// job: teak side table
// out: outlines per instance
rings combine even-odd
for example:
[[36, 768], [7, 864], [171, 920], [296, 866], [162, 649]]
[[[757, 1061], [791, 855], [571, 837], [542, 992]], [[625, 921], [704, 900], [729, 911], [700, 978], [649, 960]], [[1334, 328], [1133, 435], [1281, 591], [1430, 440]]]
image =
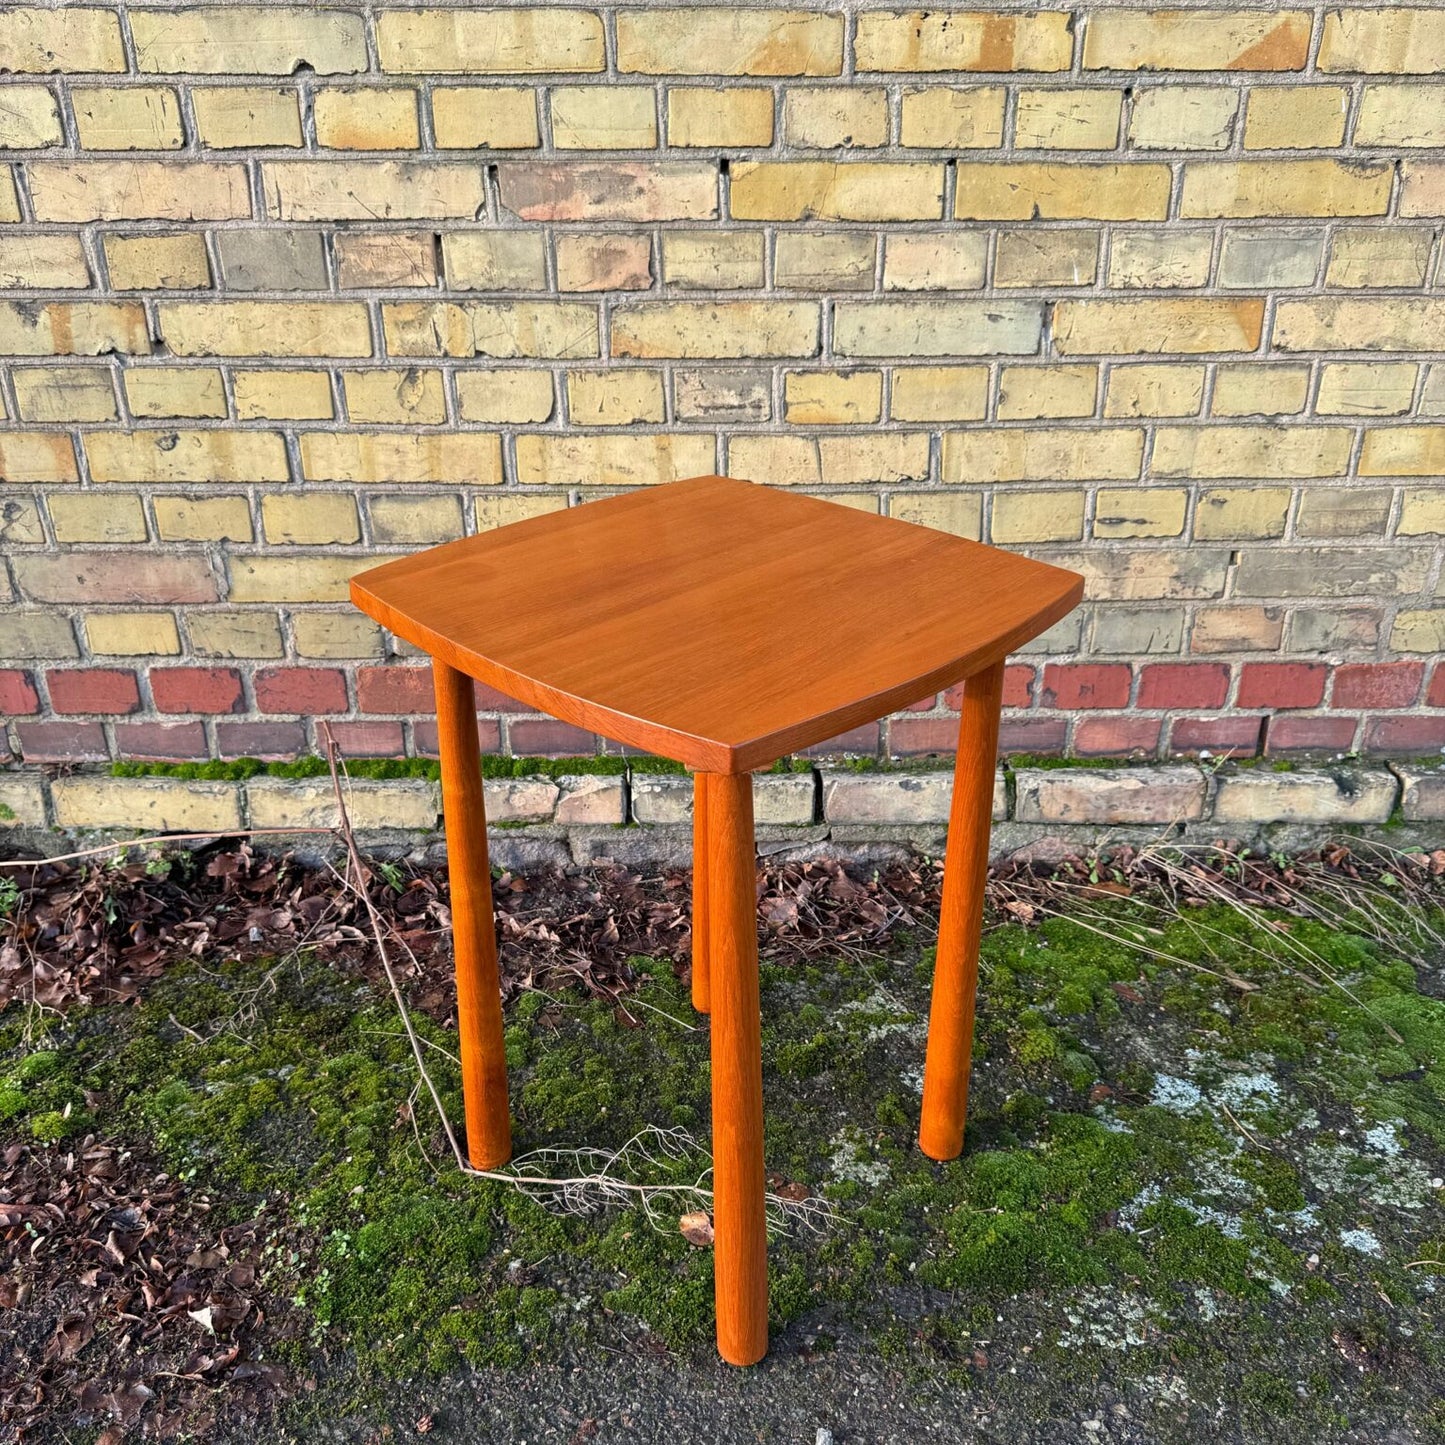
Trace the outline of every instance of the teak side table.
[[933, 1159], [953, 1159], [962, 1149], [1004, 657], [1072, 610], [1083, 593], [1079, 575], [923, 527], [743, 481], [707, 476], [650, 488], [536, 517], [361, 572], [350, 585], [357, 607], [433, 658], [445, 822], [449, 855], [467, 1144], [473, 1166], [494, 1169], [511, 1157], [510, 1121], [473, 678], [564, 720], [680, 762], [695, 772], [692, 1002], [711, 1017], [716, 1322], [718, 1350], [728, 1363], [752, 1365], [767, 1351], [767, 1273], [752, 771], [964, 680], [925, 1071], [919, 1146]]

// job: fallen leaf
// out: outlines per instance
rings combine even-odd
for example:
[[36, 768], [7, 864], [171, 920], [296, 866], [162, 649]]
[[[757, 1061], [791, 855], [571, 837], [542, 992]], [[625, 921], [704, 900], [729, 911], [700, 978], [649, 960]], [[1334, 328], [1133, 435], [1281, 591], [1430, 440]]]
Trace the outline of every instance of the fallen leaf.
[[685, 1239], [694, 1246], [704, 1248], [714, 1244], [714, 1232], [712, 1222], [708, 1214], [702, 1210], [683, 1214], [679, 1220], [680, 1231]]

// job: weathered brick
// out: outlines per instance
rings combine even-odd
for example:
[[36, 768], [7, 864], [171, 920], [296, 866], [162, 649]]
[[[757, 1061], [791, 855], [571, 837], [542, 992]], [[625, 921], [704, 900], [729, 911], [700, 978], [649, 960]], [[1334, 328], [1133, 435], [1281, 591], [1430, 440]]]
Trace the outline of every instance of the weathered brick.
[[695, 75], [828, 76], [842, 73], [844, 20], [841, 15], [803, 10], [696, 7], [692, 8], [619, 12], [617, 19], [618, 69], [626, 73]]
[[1028, 429], [977, 429], [945, 432], [942, 450], [942, 479], [947, 482], [1001, 482], [1042, 480], [1131, 479], [1139, 475], [1145, 435], [1141, 429], [1120, 427], [1087, 430], [1033, 427]]
[[1150, 467], [1155, 476], [1187, 476], [1217, 478], [1250, 476], [1307, 478], [1343, 475], [1347, 469], [1353, 436], [1349, 429], [1340, 427], [1236, 426], [1184, 427], [1165, 426], [1157, 431]]
[[1211, 401], [1211, 415], [1233, 417], [1291, 415], [1301, 413], [1305, 408], [1310, 382], [1309, 367], [1297, 365], [1275, 365], [1250, 361], [1216, 367], [1215, 387]]
[[1213, 256], [1214, 238], [1211, 232], [1192, 230], [1186, 231], [1115, 231], [1110, 248], [1108, 278], [1110, 286], [1126, 290], [1157, 288], [1176, 289], [1202, 286], [1208, 283]]
[[1074, 753], [1082, 757], [1150, 757], [1157, 754], [1163, 722], [1160, 718], [1120, 716], [1089, 716], [1077, 718], [1073, 728], [1072, 745]]
[[454, 496], [402, 495], [371, 495], [367, 504], [372, 539], [382, 545], [431, 545], [461, 537], [464, 532], [461, 498]]
[[1126, 70], [1302, 70], [1306, 64], [1312, 21], [1307, 10], [1190, 12], [1178, 9], [1150, 11], [1102, 11], [1091, 16], [1084, 47], [1084, 68]]
[[370, 324], [365, 306], [360, 303], [321, 301], [295, 302], [257, 301], [215, 302], [161, 302], [157, 308], [160, 329], [173, 354], [181, 356], [368, 356], [371, 352]]
[[1096, 655], [1133, 657], [1138, 654], [1157, 653], [1178, 654], [1183, 643], [1184, 614], [1181, 608], [1156, 609], [1100, 607], [1095, 612], [1091, 651]]
[[987, 369], [979, 366], [901, 366], [893, 370], [891, 413], [893, 419], [912, 422], [980, 420], [986, 415], [989, 381]]
[[889, 126], [887, 92], [880, 88], [858, 88], [831, 86], [824, 88], [798, 88], [786, 90], [783, 99], [784, 140], [786, 144], [806, 148], [877, 147], [887, 143]]
[[349, 494], [320, 492], [295, 494], [281, 493], [264, 496], [261, 501], [263, 527], [267, 542], [303, 545], [350, 544], [361, 540], [356, 503]]
[[280, 369], [232, 370], [232, 387], [237, 417], [241, 421], [261, 419], [295, 420], [312, 419], [329, 420], [333, 415], [330, 377], [323, 371]]
[[295, 613], [292, 618], [292, 630], [297, 654], [304, 658], [344, 660], [376, 658], [381, 654], [381, 631], [370, 619], [353, 612], [342, 614], [307, 610]]
[[1223, 592], [1231, 555], [1228, 551], [1195, 546], [1188, 549], [1099, 549], [1054, 554], [1049, 560], [1085, 575], [1087, 595], [1096, 600], [1154, 600], [1165, 596], [1177, 601], [1218, 598]]
[[460, 372], [456, 378], [460, 417], [464, 420], [497, 423], [535, 423], [547, 421], [554, 411], [552, 377], [547, 373], [518, 368], [502, 370], [469, 370]]
[[692, 434], [654, 435], [636, 433], [627, 435], [527, 434], [516, 437], [518, 481], [523, 484], [596, 485], [629, 485], [670, 481], [714, 471], [714, 442], [710, 436]]
[[1392, 501], [1390, 489], [1353, 486], [1336, 488], [1314, 487], [1303, 489], [1296, 520], [1296, 534], [1301, 537], [1352, 537], [1363, 540], [1372, 536], [1384, 537]]
[[1098, 272], [1099, 232], [1072, 229], [1051, 231], [1004, 230], [998, 235], [993, 282], [999, 287], [1080, 286], [1092, 284]]
[[772, 144], [774, 129], [774, 105], [772, 92], [761, 88], [708, 87], [670, 87], [667, 92], [667, 144], [674, 147], [766, 146]]
[[903, 89], [901, 101], [900, 143], [905, 147], [954, 150], [997, 147], [1002, 143], [1006, 93], [1002, 87], [975, 87], [959, 88], [932, 85], [925, 87]]
[[[193, 654], [204, 657], [251, 659], [258, 658], [280, 658], [285, 650], [277, 617], [274, 612], [252, 612], [229, 608], [221, 612], [200, 612], [189, 615], [187, 627]], [[231, 597], [236, 600], [234, 588]]]
[[613, 426], [640, 423], [660, 423], [666, 420], [662, 372], [639, 369], [614, 368], [609, 370], [589, 372], [570, 372], [567, 377], [568, 414], [571, 421], [579, 425]]
[[[951, 772], [940, 769], [870, 773], [855, 773], [821, 768], [823, 816], [832, 825], [901, 825], [942, 824], [948, 821], [953, 781]], [[1007, 800], [1002, 770], [996, 773], [992, 812], [996, 819], [1004, 817]], [[956, 727], [950, 719], [946, 725], [956, 739]]]
[[275, 147], [299, 147], [303, 144], [298, 93], [291, 87], [195, 86], [190, 90], [198, 135], [202, 146], [218, 149], [237, 149], [262, 146]]
[[591, 85], [554, 88], [550, 94], [550, 113], [553, 146], [560, 150], [652, 149], [657, 143], [656, 101], [652, 89], [638, 86]]
[[275, 220], [292, 221], [443, 219], [476, 219], [485, 212], [485, 187], [481, 168], [471, 163], [412, 161], [347, 161], [333, 160], [266, 162], [262, 168], [263, 195], [268, 217]]
[[851, 373], [827, 372], [788, 372], [784, 380], [785, 421], [795, 424], [874, 424], [881, 418], [882, 398], [882, 372], [872, 371]]
[[1445, 487], [1407, 488], [1403, 492], [1400, 512], [1396, 530], [1398, 535], [1445, 534]]
[[24, 85], [12, 82], [7, 87], [5, 112], [0, 115], [0, 145], [7, 149], [37, 149], [62, 145], [63, 137], [58, 107], [51, 89], [42, 85]]
[[1262, 539], [1283, 536], [1291, 498], [1288, 487], [1262, 487], [1208, 488], [1201, 492], [1195, 514], [1194, 535], [1197, 540]]
[[435, 87], [431, 94], [433, 129], [436, 146], [445, 149], [479, 149], [502, 150], [535, 148], [540, 145], [536, 94], [529, 87]]
[[857, 66], [860, 71], [907, 72], [960, 71], [1023, 71], [1054, 72], [1069, 69], [1073, 50], [1070, 16], [1061, 10], [1019, 15], [960, 11], [865, 11], [859, 15], [857, 29]]
[[760, 288], [763, 284], [765, 260], [765, 237], [760, 230], [728, 230], [724, 231], [671, 231], [663, 237], [663, 283], [674, 288], [715, 290]]
[[37, 721], [15, 725], [14, 732], [19, 742], [21, 756], [28, 762], [45, 762], [67, 763], [106, 760], [110, 756], [103, 726], [99, 721], [75, 722], [59, 722]]
[[57, 542], [65, 545], [76, 543], [124, 543], [145, 542], [147, 529], [139, 497], [135, 494], [107, 495], [87, 492], [55, 493], [47, 499], [47, 507]]
[[53, 289], [85, 288], [91, 283], [90, 270], [78, 237], [66, 235], [0, 235], [0, 288]]
[[342, 378], [348, 417], [352, 422], [426, 425], [442, 423], [446, 418], [446, 405], [441, 371], [412, 367], [401, 370], [379, 369], [344, 373]]
[[18, 773], [0, 775], [0, 828], [40, 827], [46, 824], [45, 798], [46, 792], [44, 780], [39, 775]]
[[1290, 651], [1302, 653], [1321, 653], [1363, 649], [1372, 650], [1378, 645], [1383, 614], [1380, 607], [1333, 609], [1302, 607], [1292, 611], [1286, 636], [1286, 646]]
[[1095, 408], [1098, 382], [1098, 368], [1090, 365], [1003, 366], [999, 373], [996, 413], [999, 420], [1028, 420], [1092, 416]]
[[1366, 431], [1359, 463], [1359, 475], [1364, 476], [1437, 476], [1445, 471], [1445, 425], [1423, 425], [1370, 429]]
[[61, 433], [0, 433], [0, 475], [6, 482], [75, 482], [78, 476], [73, 445], [68, 435]]
[[1239, 94], [1234, 88], [1219, 86], [1156, 86], [1136, 91], [1129, 120], [1128, 139], [1133, 148], [1149, 150], [1223, 150], [1229, 146], [1239, 102]]
[[135, 674], [129, 670], [85, 668], [81, 669], [50, 670], [47, 675], [47, 685], [52, 711], [59, 715], [94, 714], [127, 714], [140, 709], [140, 697]]
[[143, 367], [128, 369], [122, 376], [128, 406], [133, 416], [148, 418], [226, 418], [227, 406], [220, 369], [208, 367]]
[[1333, 363], [1322, 366], [1315, 408], [1319, 415], [1402, 415], [1410, 410], [1419, 369], [1415, 363], [1388, 363]]
[[490, 485], [502, 482], [500, 438], [490, 433], [437, 433], [414, 435], [403, 433], [337, 433], [315, 432], [302, 435], [300, 446], [303, 473], [308, 481], [337, 482], [442, 482]]
[[1424, 282], [1433, 240], [1431, 229], [1393, 224], [1386, 227], [1340, 228], [1334, 232], [1325, 283], [1333, 287], [1419, 286]]
[[11, 568], [21, 595], [38, 603], [148, 604], [212, 602], [219, 599], [217, 581], [208, 558], [197, 556], [161, 556], [134, 550], [126, 552], [88, 552], [73, 550], [58, 554], [17, 555], [11, 559]]
[[71, 623], [68, 619], [50, 612], [26, 612], [11, 607], [0, 613], [0, 656], [17, 660], [48, 660], [78, 657], [79, 653]]
[[1245, 149], [1321, 149], [1339, 146], [1343, 141], [1350, 96], [1345, 87], [1282, 85], [1257, 87], [1250, 92], [1244, 132]]
[[222, 276], [228, 291], [265, 291], [322, 290], [329, 287], [323, 240], [320, 231], [288, 229], [227, 230], [217, 233], [216, 242]]
[[1321, 71], [1422, 74], [1439, 73], [1445, 69], [1445, 14], [1423, 8], [1345, 8], [1326, 13], [1318, 64]]
[[766, 370], [706, 367], [695, 370], [677, 369], [674, 373], [674, 409], [678, 421], [700, 421], [712, 423], [727, 421], [763, 421], [771, 417], [771, 384]]
[[1190, 651], [1201, 654], [1226, 653], [1255, 650], [1262, 651], [1278, 650], [1282, 642], [1284, 614], [1282, 609], [1251, 605], [1227, 605], [1201, 608], [1196, 613], [1190, 639]]
[[383, 70], [404, 73], [525, 74], [539, 72], [594, 72], [604, 69], [604, 42], [601, 18], [593, 12], [578, 9], [520, 8], [513, 9], [445, 10], [387, 10], [378, 17], [376, 27], [378, 53]]
[[334, 602], [348, 600], [347, 583], [353, 574], [392, 559], [386, 556], [362, 555], [344, 557], [267, 555], [233, 556], [228, 559], [230, 582], [229, 600], [234, 603], [267, 602]]
[[98, 8], [70, 6], [60, 9], [19, 7], [0, 10], [0, 70], [15, 73], [53, 73], [124, 72], [126, 65], [119, 20], [115, 11]]
[[[106, 421], [116, 419], [117, 410], [110, 369], [106, 367], [47, 366], [16, 368], [11, 373], [15, 391], [18, 416], [23, 420], [33, 422]], [[18, 480], [7, 474], [6, 480]]]
[[1054, 341], [1061, 354], [1197, 353], [1221, 351], [1252, 351], [1259, 343], [1265, 306], [1260, 299], [1187, 299], [1163, 300], [1059, 300], [1054, 309]]
[[875, 485], [927, 479], [929, 462], [927, 434], [876, 433], [850, 436], [783, 436], [738, 435], [730, 440], [727, 474], [782, 485]]
[[1235, 577], [1235, 594], [1244, 597], [1386, 597], [1413, 593], [1422, 586], [1429, 560], [1428, 551], [1398, 547], [1390, 551], [1341, 547], [1306, 549], [1256, 549], [1241, 553]]
[[1016, 788], [1015, 818], [1020, 822], [1041, 823], [1119, 825], [1196, 821], [1203, 817], [1206, 788], [1204, 774], [1198, 767], [1176, 766], [1150, 769], [1020, 769], [1015, 772]]
[[954, 492], [904, 492], [894, 491], [889, 498], [889, 516], [944, 531], [973, 540], [980, 540], [982, 533], [982, 497], [977, 494]]
[[250, 506], [245, 496], [211, 497], [157, 496], [153, 501], [158, 534], [163, 541], [231, 541], [248, 542], [253, 539]]
[[598, 356], [598, 313], [595, 305], [572, 302], [530, 301], [498, 301], [465, 303], [402, 303], [383, 305], [383, 321], [387, 350], [391, 356], [488, 356], [504, 359], [523, 357], [578, 359]]
[[1393, 168], [1388, 162], [1343, 162], [1325, 159], [1294, 160], [1231, 161], [1186, 163], [1180, 213], [1183, 218], [1198, 218], [1384, 215], [1389, 205]]
[[984, 235], [972, 233], [920, 232], [907, 234], [893, 234], [886, 237], [883, 276], [884, 289], [889, 291], [954, 290], [978, 289], [984, 285], [987, 262], [987, 243]]
[[1009, 546], [1035, 543], [1077, 541], [1081, 539], [1084, 527], [1085, 497], [1081, 491], [1055, 491], [1015, 491], [1001, 492], [993, 498], [989, 519], [989, 539], [993, 544]]
[[788, 230], [777, 233], [774, 255], [774, 286], [780, 289], [845, 291], [867, 291], [873, 289], [877, 248], [875, 238], [871, 235], [839, 231], [814, 232]]
[[1424, 675], [1423, 662], [1405, 662], [1341, 665], [1334, 670], [1330, 707], [1346, 709], [1395, 709], [1412, 706], [1419, 697]]
[[1204, 388], [1204, 370], [1202, 366], [1164, 364], [1118, 365], [1109, 369], [1106, 385], [1104, 415], [1108, 417], [1196, 415], [1201, 407]]
[[313, 106], [317, 145], [328, 148], [350, 150], [388, 150], [417, 149], [421, 143], [417, 109], [417, 92], [409, 88], [353, 87], [321, 87], [314, 93]]
[[599, 234], [594, 236], [558, 235], [554, 241], [558, 291], [577, 292], [613, 290], [647, 290], [653, 281], [651, 242], [649, 237]]
[[72, 87], [71, 96], [79, 140], [83, 148], [108, 151], [177, 149], [183, 144], [184, 136], [178, 98], [174, 88], [149, 86], [120, 88]]
[[40, 703], [31, 672], [15, 669], [0, 670], [0, 714], [11, 717], [37, 714], [40, 709]]
[[210, 282], [209, 264], [202, 235], [193, 233], [137, 236], [109, 234], [104, 237], [103, 245], [111, 286], [119, 290], [154, 290], [191, 289], [208, 286]]
[[94, 655], [141, 656], [178, 654], [181, 649], [176, 620], [171, 613], [139, 612], [88, 613], [83, 620], [88, 647]]
[[1155, 164], [988, 162], [957, 163], [954, 219], [965, 220], [1095, 219], [1102, 220], [1164, 220], [1168, 210], [1171, 182], [1169, 167]]
[[693, 162], [643, 162], [625, 160], [604, 162], [508, 163], [499, 166], [499, 190], [502, 207], [525, 221], [649, 221], [714, 219], [718, 209], [716, 179], [712, 168]]
[[1438, 768], [1427, 768], [1402, 764], [1396, 766], [1395, 771], [1402, 784], [1400, 802], [1401, 814], [1406, 821], [1439, 821], [1445, 818], [1445, 773]]
[[1038, 350], [1042, 333], [1042, 310], [1037, 302], [936, 301], [908, 300], [868, 301], [842, 300], [835, 305], [834, 345], [839, 354], [862, 357], [900, 357], [1030, 355]]
[[819, 345], [819, 307], [816, 301], [741, 301], [733, 302], [664, 302], [619, 304], [612, 314], [611, 343], [613, 354], [620, 357], [734, 358], [749, 356], [802, 357], [816, 355]]
[[343, 11], [299, 8], [283, 9], [230, 5], [184, 9], [133, 10], [129, 18], [141, 72], [169, 73], [292, 75], [303, 65], [320, 74], [362, 71], [367, 65], [363, 22], [359, 15]]
[[1329, 297], [1279, 301], [1273, 329], [1273, 346], [1282, 351], [1436, 350], [1445, 345], [1445, 299], [1392, 296], [1367, 298]]
[[56, 826], [74, 828], [120, 828], [143, 832], [207, 832], [238, 829], [242, 826], [238, 784], [155, 778], [97, 778], [74, 776], [54, 780], [50, 788]]
[[1320, 268], [1325, 236], [1319, 231], [1301, 233], [1245, 231], [1230, 229], [1224, 233], [1217, 278], [1222, 287], [1259, 290], [1312, 285]]
[[874, 162], [736, 162], [731, 170], [730, 209], [736, 219], [794, 221], [823, 220], [861, 222], [939, 220], [943, 214], [944, 168], [939, 164]]
[[251, 201], [245, 168], [241, 165], [171, 160], [35, 161], [26, 167], [35, 219], [46, 222], [158, 220], [182, 221], [243, 219], [251, 215]]
[[1319, 772], [1281, 773], [1254, 771], [1223, 774], [1217, 781], [1213, 812], [1214, 822], [1241, 823], [1316, 823], [1339, 824], [1384, 823], [1392, 812], [1399, 789], [1395, 777], [1384, 769], [1339, 767]]
[[1186, 491], [1175, 489], [1151, 488], [1107, 489], [1102, 487], [1096, 495], [1093, 534], [1099, 537], [1160, 537], [1179, 536], [1183, 533], [1189, 498]]
[[1281, 714], [1271, 718], [1266, 741], [1269, 755], [1296, 753], [1331, 752], [1352, 752], [1359, 719], [1355, 716], [1295, 714]]
[[1019, 149], [1112, 150], [1118, 142], [1123, 95], [1116, 89], [1020, 89], [1016, 106], [1014, 143]]
[[411, 287], [432, 287], [437, 281], [437, 260], [434, 240], [431, 234], [416, 232], [382, 232], [369, 234], [338, 234], [334, 241], [338, 285], [344, 289]]
[[127, 354], [148, 354], [151, 348], [143, 309], [138, 303], [70, 302], [24, 302], [0, 301], [0, 354], [16, 356]]
[[1127, 664], [1074, 663], [1051, 664], [1045, 666], [1042, 679], [1041, 706], [1065, 709], [1118, 708], [1128, 704], [1133, 672]]
[[132, 432], [86, 432], [83, 443], [93, 479], [99, 482], [168, 482], [172, 483], [286, 481], [289, 472], [283, 439], [277, 433], [249, 431], [167, 431], [149, 430]]

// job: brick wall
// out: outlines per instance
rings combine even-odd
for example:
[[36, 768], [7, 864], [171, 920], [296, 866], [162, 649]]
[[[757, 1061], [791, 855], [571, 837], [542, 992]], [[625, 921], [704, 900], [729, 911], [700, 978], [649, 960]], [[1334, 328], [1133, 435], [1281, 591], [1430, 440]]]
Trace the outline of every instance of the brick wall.
[[[903, 13], [853, 3], [815, 8], [90, 7], [0, 9], [0, 395], [1, 699], [12, 753], [29, 762], [299, 754], [323, 716], [354, 755], [431, 751], [429, 676], [344, 603], [345, 578], [379, 558], [629, 486], [716, 470], [787, 485], [1052, 558], [1088, 574], [1090, 602], [1009, 669], [1007, 746], [1088, 754], [1342, 750], [1419, 754], [1445, 746], [1445, 593], [1439, 554], [1445, 523], [1445, 9], [1075, 8]], [[597, 741], [483, 694], [485, 742], [520, 753], [590, 751]], [[849, 741], [904, 754], [951, 747], [954, 697], [945, 694]]]

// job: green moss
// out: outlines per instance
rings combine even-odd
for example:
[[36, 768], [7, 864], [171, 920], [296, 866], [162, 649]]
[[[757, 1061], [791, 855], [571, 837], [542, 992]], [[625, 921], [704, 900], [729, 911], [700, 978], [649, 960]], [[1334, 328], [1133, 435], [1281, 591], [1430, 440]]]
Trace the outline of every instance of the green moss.
[[[119, 777], [163, 777], [189, 780], [244, 781], [257, 776], [284, 778], [315, 778], [329, 776], [329, 766], [323, 757], [309, 756], [287, 761], [265, 761], [253, 758], [218, 761], [175, 763], [118, 761], [111, 764], [111, 775]], [[485, 754], [480, 763], [485, 778], [555, 777], [579, 775], [624, 775], [631, 766], [634, 771], [682, 771], [681, 766], [662, 759], [629, 759], [615, 755], [563, 757], [519, 757]], [[415, 778], [438, 780], [441, 774], [437, 761], [423, 758], [389, 759], [348, 759], [344, 770], [352, 777], [371, 781]], [[655, 768], [640, 765], [659, 763]]]

